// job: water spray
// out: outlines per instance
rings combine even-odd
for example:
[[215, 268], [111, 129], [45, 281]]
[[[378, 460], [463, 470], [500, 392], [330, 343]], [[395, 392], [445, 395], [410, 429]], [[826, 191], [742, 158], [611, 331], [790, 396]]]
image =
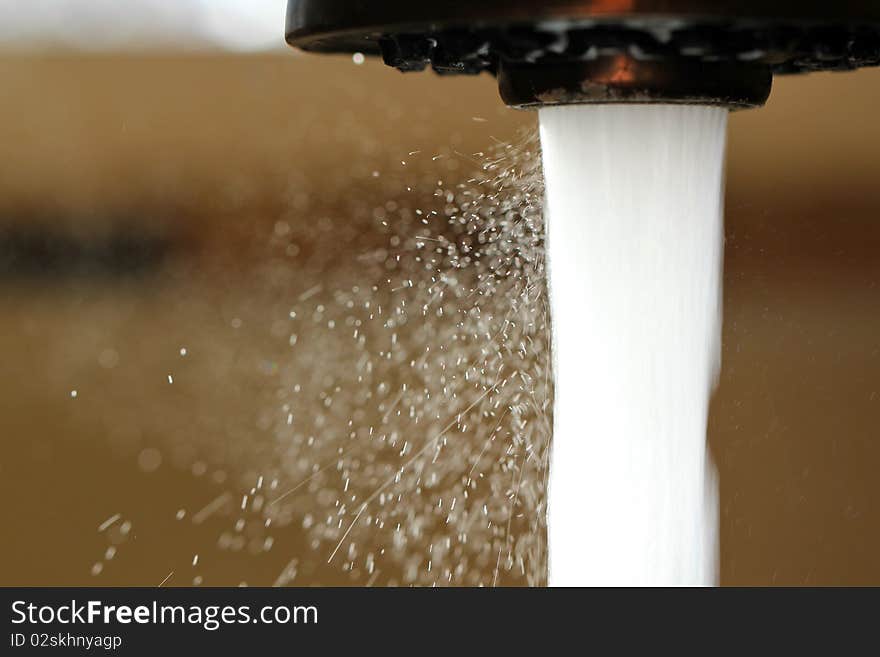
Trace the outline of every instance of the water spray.
[[366, 3], [347, 0], [289, 0], [286, 37], [290, 44], [310, 52], [376, 55], [402, 72], [432, 69], [440, 75], [489, 73], [497, 79], [502, 100], [510, 107], [539, 110], [546, 190], [548, 276], [552, 316], [556, 394], [548, 510], [550, 584], [714, 584], [717, 578], [717, 496], [713, 465], [704, 445], [708, 405], [720, 361], [723, 156], [727, 111], [761, 106], [768, 100], [774, 75], [852, 69], [880, 64], [880, 4], [866, 0], [836, 2], [660, 0], [506, 0]]

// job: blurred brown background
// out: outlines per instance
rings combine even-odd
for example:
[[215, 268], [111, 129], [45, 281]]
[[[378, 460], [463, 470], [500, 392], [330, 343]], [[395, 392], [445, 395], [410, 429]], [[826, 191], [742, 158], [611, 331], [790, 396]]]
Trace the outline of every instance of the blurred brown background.
[[[2, 374], [0, 381], [0, 492], [4, 501], [0, 585], [156, 585], [174, 570], [173, 584], [189, 585], [196, 575], [187, 560], [202, 546], [216, 542], [217, 527], [178, 522], [175, 510], [194, 512], [215, 498], [230, 477], [259, 461], [265, 409], [274, 406], [275, 323], [286, 316], [285, 291], [332, 279], [365, 247], [351, 223], [404, 190], [411, 176], [442, 167], [446, 177], [465, 176], [461, 158], [432, 163], [430, 154], [473, 154], [534, 128], [536, 116], [503, 108], [492, 80], [403, 76], [372, 62], [356, 67], [349, 58], [309, 58], [285, 52], [260, 55], [6, 55], [0, 61], [4, 101], [0, 106], [0, 261]], [[880, 584], [880, 479], [880, 220], [880, 70], [779, 79], [767, 108], [733, 115], [729, 135], [723, 370], [711, 414], [709, 439], [721, 477], [721, 584]], [[306, 539], [289, 531], [279, 547], [255, 561], [243, 551], [220, 551], [197, 569], [205, 584], [271, 584], [296, 551], [308, 562]], [[285, 252], [275, 239], [305, 221], [333, 227]], [[345, 582], [332, 568], [307, 563], [295, 584]], [[310, 266], [292, 274], [278, 262], [306, 255]], [[121, 513], [104, 532], [98, 527]]]

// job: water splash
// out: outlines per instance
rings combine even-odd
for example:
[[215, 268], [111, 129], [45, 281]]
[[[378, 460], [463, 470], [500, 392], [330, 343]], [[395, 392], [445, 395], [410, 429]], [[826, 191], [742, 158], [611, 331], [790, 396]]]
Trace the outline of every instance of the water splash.
[[[399, 204], [379, 222], [388, 235], [388, 245], [360, 256], [360, 279], [348, 288], [304, 290], [290, 311], [297, 362], [285, 386], [292, 392], [285, 401], [276, 431], [283, 484], [267, 508], [269, 515], [289, 520], [299, 517], [322, 558], [348, 572], [354, 584], [443, 585], [541, 584], [545, 579], [544, 496], [551, 385], [543, 256], [542, 185], [539, 156], [533, 139], [499, 146], [482, 159], [478, 175], [450, 188], [439, 181]], [[312, 372], [311, 381], [301, 381], [302, 371]]]
[[[278, 564], [270, 578], [250, 576], [267, 568], [241, 566], [241, 581], [279, 585], [344, 581], [352, 585], [538, 585], [546, 582], [545, 491], [552, 386], [543, 245], [543, 186], [537, 140], [531, 135], [477, 154], [412, 152], [406, 156], [403, 190], [371, 210], [357, 194], [372, 194], [395, 177], [375, 170], [366, 192], [349, 186], [349, 209], [336, 215], [310, 205], [315, 221], [293, 217], [276, 222], [270, 241], [277, 253], [251, 281], [235, 280], [236, 288], [254, 291], [245, 301], [221, 300], [225, 335], [234, 335], [237, 352], [229, 353], [229, 337], [176, 342], [156, 382], [176, 405], [146, 419], [115, 407], [105, 410], [119, 426], [151, 424], [143, 430], [163, 438], [164, 459], [141, 449], [139, 465], [150, 476], [164, 463], [187, 470], [216, 490], [203, 500], [176, 503], [166, 517], [179, 525], [180, 560], [157, 565], [156, 581], [212, 583], [201, 568], [236, 555]], [[226, 415], [196, 413], [197, 365], [224, 384], [214, 390]], [[239, 410], [231, 405], [239, 388], [250, 403], [255, 389], [262, 390], [260, 406]], [[184, 539], [216, 529], [215, 546]], [[202, 398], [201, 406], [214, 411], [216, 402]]]

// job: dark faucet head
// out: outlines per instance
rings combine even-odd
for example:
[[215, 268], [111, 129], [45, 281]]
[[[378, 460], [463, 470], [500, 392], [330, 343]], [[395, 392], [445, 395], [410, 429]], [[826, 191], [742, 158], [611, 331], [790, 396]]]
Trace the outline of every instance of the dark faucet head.
[[402, 71], [416, 71], [431, 67], [439, 74], [475, 74], [488, 71], [497, 77], [502, 99], [510, 106], [528, 108], [560, 104], [624, 102], [717, 104], [733, 108], [761, 106], [769, 96], [773, 75], [821, 70], [847, 70], [880, 64], [880, 3], [875, 0], [528, 0], [444, 0], [431, 2], [412, 0], [289, 0], [286, 36], [288, 43], [310, 52], [380, 54], [386, 63]]

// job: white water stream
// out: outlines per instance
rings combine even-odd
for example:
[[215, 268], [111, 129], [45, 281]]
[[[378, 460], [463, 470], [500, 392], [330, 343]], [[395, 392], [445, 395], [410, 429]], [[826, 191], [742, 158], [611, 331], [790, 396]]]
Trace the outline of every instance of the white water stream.
[[717, 484], [705, 441], [708, 406], [720, 361], [723, 166], [727, 110], [713, 107], [658, 105], [586, 105], [541, 109], [540, 124], [546, 185], [547, 244], [556, 385], [549, 504], [550, 585], [712, 585], [717, 577]]

